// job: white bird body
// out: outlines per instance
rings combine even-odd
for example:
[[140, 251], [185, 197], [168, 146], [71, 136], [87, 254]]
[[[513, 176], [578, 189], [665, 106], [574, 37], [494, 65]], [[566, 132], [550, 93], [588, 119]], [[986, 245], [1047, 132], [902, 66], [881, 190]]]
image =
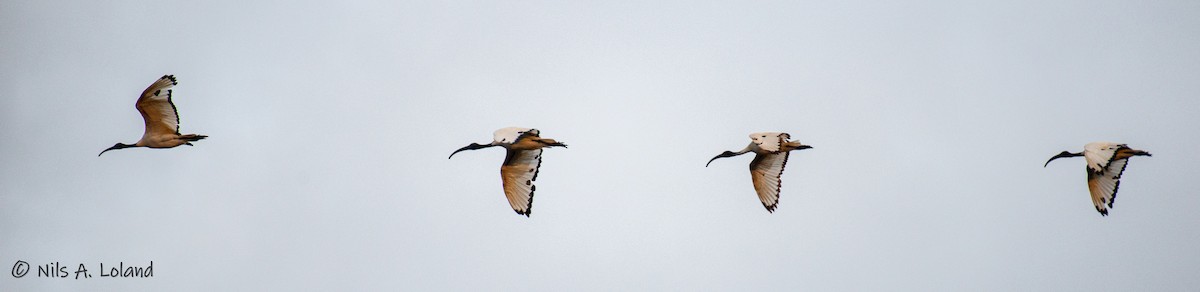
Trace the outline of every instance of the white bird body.
[[1103, 170], [1105, 169], [1117, 150], [1123, 147], [1128, 149], [1128, 145], [1110, 142], [1093, 142], [1085, 145], [1083, 153], [1089, 169], [1096, 170]]
[[1068, 157], [1085, 156], [1088, 179], [1088, 185], [1091, 198], [1096, 209], [1103, 216], [1108, 216], [1108, 209], [1112, 207], [1120, 185], [1120, 179], [1127, 165], [1128, 159], [1133, 156], [1152, 156], [1149, 152], [1133, 149], [1124, 144], [1108, 142], [1094, 142], [1084, 145], [1084, 152], [1074, 153], [1064, 151], [1048, 160], [1045, 165], [1057, 158]]
[[500, 143], [511, 144], [515, 142], [521, 135], [532, 130], [534, 135], [537, 135], [538, 133], [536, 129], [516, 127], [505, 127], [507, 128], [498, 129], [493, 133], [494, 139], [493, 138], [494, 143]]
[[110, 150], [137, 147], [160, 148], [171, 148], [183, 145], [193, 145], [189, 142], [201, 140], [207, 137], [203, 135], [189, 134], [179, 134], [179, 117], [177, 109], [172, 101], [173, 86], [177, 85], [175, 77], [171, 75], [165, 75], [145, 89], [135, 104], [135, 107], [143, 117], [145, 130], [141, 139], [132, 145], [119, 143], [101, 152], [100, 154]]
[[481, 144], [473, 143], [452, 153], [450, 157], [461, 151], [479, 149], [498, 146], [506, 148], [506, 157], [501, 167], [501, 176], [504, 192], [511, 206], [515, 212], [521, 215], [529, 216], [531, 212], [533, 196], [536, 189], [535, 183], [540, 167], [543, 147], [566, 147], [566, 145], [551, 139], [540, 138], [538, 129], [514, 127], [507, 127], [495, 131], [493, 135], [493, 142], [488, 144]]
[[709, 164], [718, 158], [731, 157], [747, 153], [754, 152], [756, 156], [749, 165], [753, 185], [761, 202], [768, 211], [773, 213], [777, 206], [781, 187], [781, 175], [786, 166], [790, 151], [813, 148], [808, 145], [804, 145], [797, 141], [789, 141], [791, 135], [781, 132], [761, 132], [750, 134], [751, 143], [739, 152], [726, 151], [710, 160]]
[[760, 132], [758, 133], [753, 133], [749, 135], [752, 141], [750, 145], [752, 151], [758, 154], [771, 154], [779, 152], [781, 148], [785, 147], [785, 144], [790, 142], [786, 140], [790, 138], [790, 134], [779, 132]]

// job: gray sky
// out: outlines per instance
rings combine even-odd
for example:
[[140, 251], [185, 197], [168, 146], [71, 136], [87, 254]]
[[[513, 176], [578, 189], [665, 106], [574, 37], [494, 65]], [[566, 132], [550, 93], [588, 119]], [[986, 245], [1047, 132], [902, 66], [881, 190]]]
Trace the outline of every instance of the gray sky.
[[[722, 2], [718, 1], [464, 2], [70, 1], [0, 1], [0, 272], [16, 263], [79, 265], [155, 262], [151, 279], [51, 279], [0, 274], [0, 291], [144, 290], [159, 291], [422, 290], [1191, 290], [1200, 285], [1200, 199], [1193, 184], [1200, 161], [1200, 1], [904, 1]], [[504, 151], [489, 148], [445, 158], [457, 147], [490, 140], [492, 130], [509, 126], [534, 127], [572, 147], [546, 150], [531, 218], [515, 215], [503, 197], [498, 172]], [[175, 98], [184, 132], [211, 135], [191, 148], [118, 150], [95, 156], [115, 142], [135, 143], [143, 124], [132, 104], [145, 87], [164, 73], [178, 76]], [[791, 155], [777, 213], [768, 214], [753, 194], [745, 156], [703, 164], [716, 153], [743, 148], [756, 131], [783, 131], [816, 148]], [[1124, 142], [1155, 155], [1131, 159], [1110, 217], [1101, 217], [1089, 202], [1083, 158], [1060, 160], [1043, 169], [1043, 161], [1062, 150], [1079, 151], [1090, 141]]]

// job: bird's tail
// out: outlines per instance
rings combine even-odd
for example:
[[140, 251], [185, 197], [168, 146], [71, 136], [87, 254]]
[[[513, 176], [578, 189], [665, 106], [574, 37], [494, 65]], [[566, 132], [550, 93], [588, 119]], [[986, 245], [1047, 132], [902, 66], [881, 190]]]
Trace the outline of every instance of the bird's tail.
[[567, 145], [557, 141], [553, 139], [539, 139], [538, 142], [543, 144], [547, 147], [562, 147], [567, 148]]
[[805, 145], [804, 145], [797, 141], [789, 141], [784, 144], [785, 148], [789, 150], [789, 151], [794, 150], [810, 149], [813, 146]]
[[178, 137], [184, 141], [188, 141], [183, 144], [189, 145], [193, 145], [192, 144], [191, 142], [198, 141], [202, 141], [202, 139], [207, 138], [210, 136], [198, 135], [194, 135], [194, 133], [188, 133], [188, 135], [181, 135]]
[[1121, 159], [1130, 157], [1135, 156], [1152, 156], [1151, 154], [1145, 151], [1127, 148], [1122, 148], [1117, 151], [1114, 157], [1116, 159]]

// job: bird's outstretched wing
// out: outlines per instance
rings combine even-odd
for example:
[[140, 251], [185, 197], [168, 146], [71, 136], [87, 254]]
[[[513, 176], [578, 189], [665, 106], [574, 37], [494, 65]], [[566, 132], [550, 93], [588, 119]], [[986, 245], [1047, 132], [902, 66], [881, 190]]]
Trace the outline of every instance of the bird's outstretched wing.
[[1120, 185], [1120, 179], [1127, 165], [1128, 158], [1135, 155], [1148, 155], [1143, 151], [1135, 150], [1128, 148], [1125, 144], [1113, 145], [1105, 154], [1109, 156], [1102, 158], [1104, 167], [1100, 169], [1094, 168], [1091, 156], [1086, 157], [1089, 163], [1087, 168], [1088, 176], [1088, 183], [1090, 194], [1097, 211], [1106, 216], [1108, 213], [1108, 209], [1112, 207]]
[[769, 154], [758, 154], [750, 165], [750, 170], [753, 184], [760, 200], [768, 211], [773, 213], [777, 206], [780, 194], [781, 184], [781, 176], [787, 163], [789, 152], [780, 152]]
[[514, 211], [521, 215], [529, 216], [531, 211], [533, 196], [536, 189], [534, 182], [536, 180], [541, 161], [542, 149], [534, 149], [530, 150], [509, 150], [505, 160], [501, 168], [501, 173], [505, 195]]
[[1108, 163], [1106, 168], [1102, 171], [1097, 171], [1088, 166], [1088, 185], [1092, 200], [1098, 212], [1106, 216], [1108, 213], [1108, 208], [1112, 207], [1120, 185], [1120, 178], [1126, 166], [1127, 159], [1118, 159]]
[[179, 117], [175, 106], [172, 101], [172, 92], [171, 88], [177, 84], [175, 77], [171, 75], [165, 75], [157, 80], [146, 89], [136, 103], [136, 107], [143, 117], [145, 124], [145, 130], [144, 137], [153, 135], [172, 134], [179, 134]]

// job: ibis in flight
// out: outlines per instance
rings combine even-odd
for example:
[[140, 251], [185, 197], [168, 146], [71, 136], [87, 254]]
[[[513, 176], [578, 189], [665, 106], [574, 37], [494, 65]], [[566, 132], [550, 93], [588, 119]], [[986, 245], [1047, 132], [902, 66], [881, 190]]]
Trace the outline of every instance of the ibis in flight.
[[1087, 171], [1088, 185], [1092, 200], [1097, 211], [1103, 216], [1108, 216], [1108, 208], [1111, 208], [1117, 194], [1121, 176], [1127, 165], [1127, 160], [1133, 156], [1151, 156], [1151, 154], [1145, 151], [1133, 149], [1124, 144], [1105, 142], [1094, 142], [1085, 145], [1083, 152], [1075, 153], [1064, 151], [1050, 158], [1044, 165], [1045, 168], [1052, 161], [1058, 158], [1084, 156], [1087, 163], [1086, 167]]
[[192, 146], [191, 142], [201, 140], [208, 137], [204, 135], [188, 134], [179, 134], [179, 116], [176, 108], [172, 100], [172, 92], [171, 88], [177, 84], [175, 77], [171, 75], [164, 75], [145, 89], [135, 104], [136, 108], [140, 113], [145, 123], [145, 131], [141, 139], [133, 144], [117, 143], [113, 146], [101, 152], [98, 156], [110, 150], [138, 147], [161, 148], [170, 148], [182, 145]]
[[709, 160], [707, 166], [716, 159], [736, 156], [751, 152], [756, 154], [749, 167], [753, 185], [762, 204], [769, 212], [773, 213], [778, 204], [781, 185], [781, 176], [788, 159], [789, 152], [793, 150], [808, 149], [813, 148], [808, 145], [804, 145], [797, 141], [789, 141], [790, 135], [786, 133], [773, 132], [750, 133], [752, 142], [743, 149], [737, 152], [726, 151]]
[[515, 213], [529, 217], [531, 211], [533, 196], [536, 189], [534, 182], [536, 180], [541, 162], [543, 148], [550, 147], [567, 147], [567, 145], [552, 139], [540, 138], [538, 129], [512, 127], [495, 130], [493, 141], [487, 144], [472, 143], [453, 152], [448, 158], [452, 158], [454, 154], [466, 150], [474, 150], [498, 146], [505, 148], [507, 152], [506, 157], [501, 166], [501, 176], [504, 192]]

